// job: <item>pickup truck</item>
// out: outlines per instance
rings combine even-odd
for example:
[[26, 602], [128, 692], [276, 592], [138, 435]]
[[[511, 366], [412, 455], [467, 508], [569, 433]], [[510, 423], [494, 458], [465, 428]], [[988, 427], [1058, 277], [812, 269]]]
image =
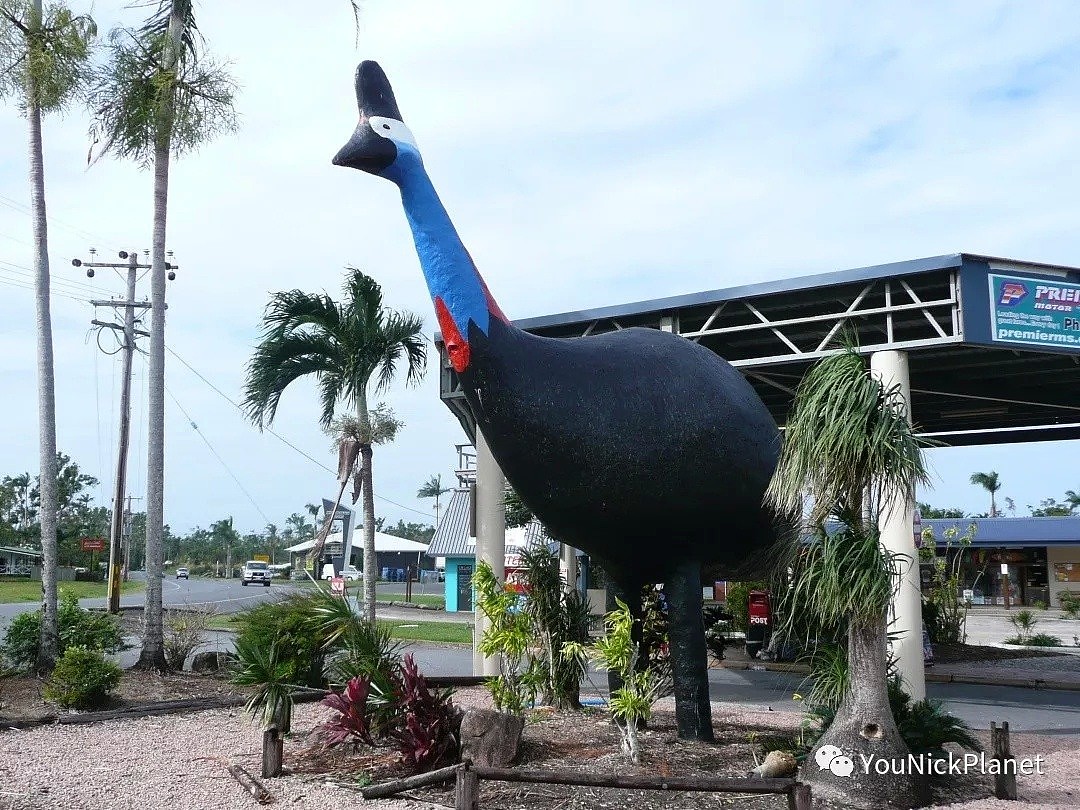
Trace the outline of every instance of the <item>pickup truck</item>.
[[242, 586], [246, 586], [250, 583], [260, 583], [269, 588], [273, 574], [267, 562], [259, 561], [247, 561], [244, 565], [241, 577], [241, 582]]

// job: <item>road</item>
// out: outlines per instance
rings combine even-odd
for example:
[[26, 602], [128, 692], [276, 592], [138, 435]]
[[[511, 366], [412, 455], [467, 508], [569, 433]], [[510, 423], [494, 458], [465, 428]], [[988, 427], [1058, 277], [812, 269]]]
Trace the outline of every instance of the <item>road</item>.
[[[292, 587], [288, 581], [276, 579], [271, 587], [249, 585], [242, 586], [239, 579], [227, 580], [223, 579], [195, 578], [187, 580], [166, 577], [163, 581], [163, 601], [166, 607], [204, 607], [211, 606], [219, 613], [225, 614], [237, 612], [261, 601], [280, 596], [283, 591]], [[37, 609], [37, 603], [31, 602], [0, 604], [0, 627], [6, 626], [7, 622], [16, 614]], [[405, 583], [379, 583], [376, 588], [380, 594], [404, 594]], [[121, 607], [141, 607], [144, 603], [144, 593], [121, 595]], [[80, 599], [80, 605], [85, 608], [105, 608], [106, 598]], [[424, 586], [428, 594], [442, 595], [442, 584]], [[445, 613], [423, 611], [424, 618], [446, 617]], [[400, 618], [398, 609], [388, 608], [388, 618]], [[363, 583], [350, 583], [350, 590], [355, 593]], [[422, 593], [420, 586], [414, 583], [414, 594]], [[131, 577], [138, 578], [143, 572], [134, 572]]]
[[[944, 702], [946, 708], [974, 728], [987, 729], [991, 721], [1008, 721], [1012, 730], [1080, 736], [1080, 691], [1038, 690], [1015, 687], [938, 683], [929, 683], [927, 696]], [[807, 692], [802, 675], [767, 671], [711, 669], [709, 674], [712, 699], [758, 706], [770, 706], [778, 710], [800, 711], [803, 707], [791, 698], [795, 692]], [[232, 613], [258, 602], [279, 595], [289, 586], [284, 581], [271, 587], [241, 586], [239, 581], [217, 580], [196, 578], [189, 581], [165, 579], [163, 591], [165, 604], [171, 606], [213, 605], [220, 613]], [[422, 671], [431, 674], [472, 674], [472, 653], [469, 647], [416, 643], [406, 647], [415, 657]], [[392, 620], [468, 620], [468, 616], [385, 606], [378, 609], [380, 617]], [[34, 602], [0, 606], [0, 625], [19, 612], [36, 609]], [[203, 649], [232, 649], [232, 633], [214, 633], [213, 641]], [[605, 686], [605, 679], [600, 673], [591, 673], [585, 691], [598, 691]], [[379, 593], [403, 594], [402, 583], [379, 583]], [[122, 605], [142, 605], [142, 593], [123, 597]], [[991, 625], [1008, 624], [1004, 619], [988, 617], [981, 630], [989, 630]], [[104, 607], [104, 599], [81, 600], [84, 607]], [[136, 651], [129, 651], [124, 658], [136, 656]]]

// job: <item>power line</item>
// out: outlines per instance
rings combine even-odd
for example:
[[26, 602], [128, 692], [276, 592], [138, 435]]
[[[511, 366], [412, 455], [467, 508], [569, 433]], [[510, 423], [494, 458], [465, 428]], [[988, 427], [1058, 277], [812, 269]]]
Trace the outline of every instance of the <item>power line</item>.
[[262, 517], [267, 524], [272, 522], [266, 514], [259, 506], [251, 495], [244, 487], [237, 477], [218, 453], [205, 435], [183, 407], [169, 388], [165, 386], [166, 391], [188, 421], [191, 426], [204, 442], [210, 451], [232, 478], [239, 488], [252, 504], [256, 510]]
[[[170, 347], [166, 346], [167, 351], [185, 366], [201, 380], [235, 408], [244, 414], [243, 408], [220, 389], [200, 373]], [[265, 426], [264, 431], [269, 433], [287, 446], [327, 472], [336, 477], [338, 473], [316, 459], [281, 435], [270, 428]], [[376, 498], [390, 504], [429, 518], [430, 514], [399, 503], [376, 493]]]
[[[113, 240], [103, 239], [100, 234], [95, 235], [63, 221], [52, 215], [47, 215], [47, 223], [51, 226], [57, 226], [78, 235], [82, 238], [110, 246]], [[0, 205], [32, 217], [33, 213], [31, 208], [26, 204], [0, 193]]]

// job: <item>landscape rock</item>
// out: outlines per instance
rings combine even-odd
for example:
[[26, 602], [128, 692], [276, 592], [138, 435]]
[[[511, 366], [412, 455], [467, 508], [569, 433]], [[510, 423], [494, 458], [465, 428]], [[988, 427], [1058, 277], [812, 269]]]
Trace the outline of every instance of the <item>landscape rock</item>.
[[517, 756], [524, 725], [525, 718], [487, 709], [467, 708], [462, 718], [460, 729], [461, 751], [462, 758], [470, 758], [474, 765], [490, 767], [508, 767]]
[[228, 666], [231, 658], [236, 657], [230, 654], [217, 651], [206, 651], [196, 654], [191, 661], [191, 671], [200, 674], [211, 674], [225, 670]]
[[797, 762], [790, 752], [775, 750], [769, 752], [762, 763], [751, 771], [749, 775], [760, 777], [770, 778], [787, 777], [795, 774], [797, 767]]

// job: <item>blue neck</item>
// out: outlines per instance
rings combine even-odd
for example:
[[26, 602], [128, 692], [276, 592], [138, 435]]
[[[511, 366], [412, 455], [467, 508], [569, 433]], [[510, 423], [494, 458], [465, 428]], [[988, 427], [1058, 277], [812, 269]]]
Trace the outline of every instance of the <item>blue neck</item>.
[[441, 298], [449, 311], [462, 335], [468, 336], [469, 321], [473, 321], [484, 334], [488, 333], [489, 309], [487, 297], [479, 275], [422, 164], [418, 158], [401, 166], [394, 179], [400, 187], [404, 209], [413, 235], [417, 253], [432, 299]]

